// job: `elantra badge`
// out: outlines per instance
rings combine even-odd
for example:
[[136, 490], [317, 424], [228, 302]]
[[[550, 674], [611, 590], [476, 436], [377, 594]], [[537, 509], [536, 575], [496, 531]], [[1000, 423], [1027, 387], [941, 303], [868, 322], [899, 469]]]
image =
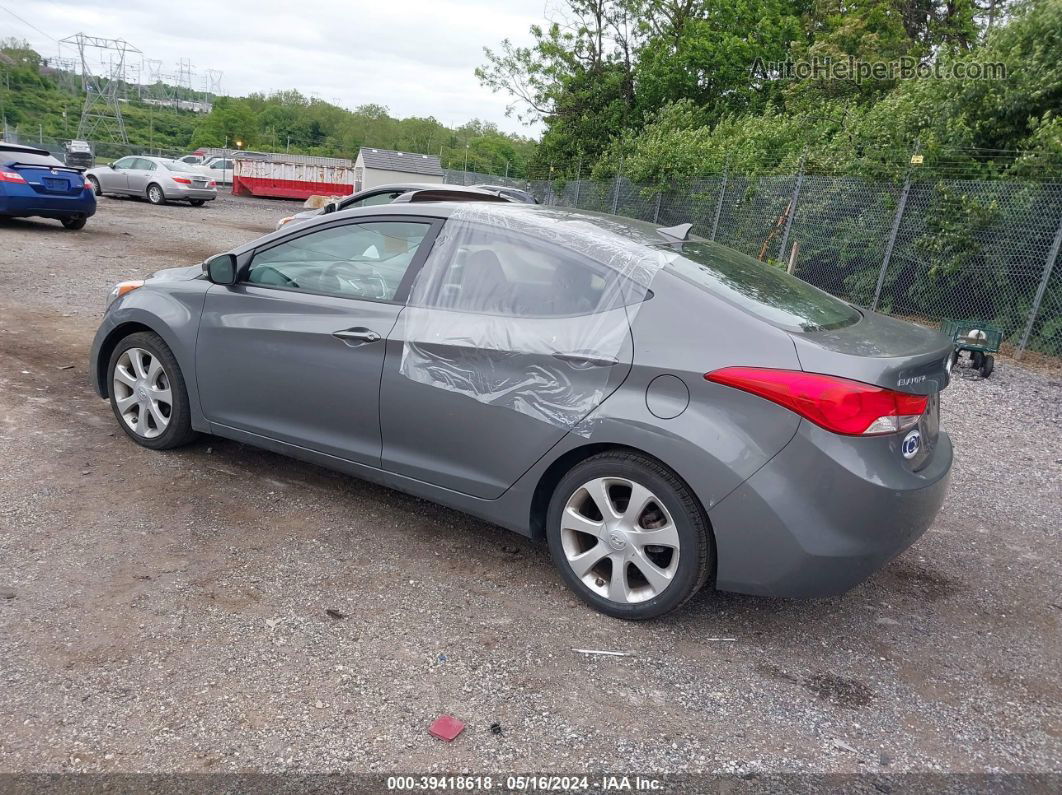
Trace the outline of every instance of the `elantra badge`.
[[917, 455], [920, 449], [920, 431], [916, 429], [909, 432], [905, 437], [901, 445], [901, 450], [902, 454], [905, 459], [912, 459]]

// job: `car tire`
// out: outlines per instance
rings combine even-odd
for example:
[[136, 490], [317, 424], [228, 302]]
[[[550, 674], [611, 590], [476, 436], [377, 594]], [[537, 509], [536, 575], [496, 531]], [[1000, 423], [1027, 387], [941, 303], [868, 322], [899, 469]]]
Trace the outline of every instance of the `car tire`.
[[162, 338], [152, 332], [137, 332], [122, 339], [112, 351], [107, 368], [107, 382], [112, 410], [122, 429], [138, 444], [154, 450], [170, 449], [186, 445], [195, 439], [197, 434], [191, 427], [189, 402], [184, 378], [176, 359]]
[[[660, 462], [637, 453], [619, 450], [598, 454], [579, 463], [562, 478], [555, 489], [548, 509], [546, 533], [551, 554], [564, 582], [591, 607], [612, 617], [634, 620], [656, 618], [678, 609], [705, 585], [715, 563], [710, 526], [703, 507], [687, 485], [675, 473]], [[611, 514], [607, 520], [597, 501], [607, 501]], [[639, 496], [638, 516], [634, 516], [629, 499]], [[657, 544], [647, 543], [646, 533], [653, 533]]]
[[188, 201], [192, 207], [200, 207], [205, 204], [205, 200], [201, 199], [192, 199]]
[[60, 219], [62, 224], [66, 229], [75, 231], [83, 229], [87, 222], [87, 218], [83, 217], [79, 217], [75, 218], [68, 218]]
[[87, 178], [88, 182], [91, 184], [94, 195], [98, 197], [102, 195], [101, 187], [96, 177], [90, 175]]
[[153, 183], [147, 186], [146, 195], [149, 202], [155, 205], [162, 205], [166, 203], [166, 198], [163, 190], [158, 184]]

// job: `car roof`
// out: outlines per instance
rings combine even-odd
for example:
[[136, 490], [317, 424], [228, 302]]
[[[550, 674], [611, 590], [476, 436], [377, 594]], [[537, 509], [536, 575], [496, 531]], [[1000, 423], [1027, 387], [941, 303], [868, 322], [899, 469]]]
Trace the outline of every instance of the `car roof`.
[[380, 185], [360, 191], [355, 195], [372, 192], [395, 190], [403, 190], [407, 191], [427, 189], [439, 189], [452, 190], [456, 192], [483, 193], [483, 191], [478, 186], [466, 186], [457, 184], [437, 183], [401, 182], [403, 183], [392, 183]]

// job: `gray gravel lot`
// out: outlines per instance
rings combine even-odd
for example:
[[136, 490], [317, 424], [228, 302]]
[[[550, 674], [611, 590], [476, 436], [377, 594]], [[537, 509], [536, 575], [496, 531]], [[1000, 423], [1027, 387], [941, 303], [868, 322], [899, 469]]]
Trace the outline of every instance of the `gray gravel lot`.
[[[1046, 771], [1062, 769], [1060, 534], [1062, 511], [1062, 371], [1030, 371], [1005, 358], [988, 381], [962, 371], [943, 397], [943, 424], [955, 441], [956, 459], [949, 497], [936, 524], [922, 540], [864, 585], [840, 598], [803, 602], [703, 593], [678, 614], [652, 623], [624, 623], [591, 612], [565, 590], [543, 547], [441, 507], [232, 442], [208, 438], [172, 454], [151, 452], [128, 441], [86, 381], [87, 351], [112, 282], [200, 259], [269, 230], [293, 204], [226, 197], [202, 209], [105, 198], [83, 233], [66, 232], [56, 222], [0, 221], [0, 656], [0, 772], [27, 771], [719, 771]], [[466, 722], [465, 733], [449, 745], [427, 736], [427, 725], [442, 712]], [[587, 657], [572, 647], [630, 651], [630, 657]]]

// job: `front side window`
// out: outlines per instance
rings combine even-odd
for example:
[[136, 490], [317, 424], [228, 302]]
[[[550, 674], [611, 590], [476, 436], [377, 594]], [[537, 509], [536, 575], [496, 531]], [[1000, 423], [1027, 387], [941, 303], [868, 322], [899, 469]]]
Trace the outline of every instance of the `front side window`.
[[617, 288], [617, 274], [559, 245], [504, 232], [494, 228], [463, 224], [443, 233], [425, 268], [426, 278], [432, 281], [430, 291], [417, 290], [431, 307], [467, 312], [532, 317], [583, 315], [620, 306]]
[[116, 169], [132, 169], [137, 159], [132, 157], [125, 157], [116, 161], [112, 164], [112, 168]]
[[345, 225], [309, 233], [281, 243], [255, 254], [251, 262], [247, 281], [252, 284], [369, 300], [386, 301], [394, 300], [406, 272], [430, 228], [427, 222], [380, 221]]

